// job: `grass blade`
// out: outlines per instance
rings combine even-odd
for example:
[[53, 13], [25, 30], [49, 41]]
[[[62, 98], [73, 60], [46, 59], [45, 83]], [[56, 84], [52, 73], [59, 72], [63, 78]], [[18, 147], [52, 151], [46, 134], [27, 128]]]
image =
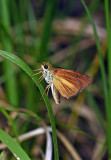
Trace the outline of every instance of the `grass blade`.
[[[0, 50], [0, 55], [7, 59], [11, 61], [20, 67], [31, 77], [35, 84], [38, 84], [38, 86], [38, 87], [42, 95], [44, 91], [44, 90], [41, 84], [39, 84], [38, 83], [39, 81], [35, 76], [31, 76], [33, 75], [33, 73], [30, 67], [18, 57], [13, 54], [11, 54], [11, 53]], [[52, 129], [53, 140], [54, 146], [55, 160], [59, 160], [58, 151], [57, 143], [56, 130], [54, 117], [51, 105], [49, 100], [46, 94], [46, 92], [43, 96], [43, 99], [46, 105], [49, 115]]]
[[102, 78], [104, 92], [105, 102], [105, 106], [107, 121], [108, 126], [107, 131], [107, 140], [108, 146], [109, 156], [111, 159], [111, 135], [110, 137], [111, 133], [111, 115], [110, 117], [111, 110], [109, 102], [109, 96], [108, 91], [106, 78], [105, 71], [104, 63], [101, 51], [100, 44], [96, 29], [95, 25], [90, 14], [89, 10], [86, 5], [84, 1], [85, 0], [81, 0], [82, 3], [86, 11], [92, 26], [93, 30], [96, 43], [98, 54], [100, 62], [100, 66]]
[[45, 57], [44, 55], [45, 59], [47, 56], [46, 57], [47, 52], [47, 48], [49, 41], [52, 29], [52, 25], [53, 19], [55, 15], [56, 10], [58, 2], [58, 0], [48, 0], [47, 3], [47, 7], [45, 12], [45, 16], [43, 30], [41, 38], [40, 48], [41, 52], [43, 49], [44, 53]]
[[[10, 76], [12, 77], [7, 80], [5, 84], [6, 84], [6, 89], [8, 97], [8, 99], [11, 105], [13, 105], [17, 107], [18, 105], [18, 95], [17, 91], [16, 78], [14, 74], [14, 70], [13, 66], [11, 62], [5, 60], [3, 63], [4, 75], [7, 76], [7, 74], [11, 73], [12, 76]], [[7, 31], [9, 34], [8, 30], [9, 31], [11, 27], [10, 26], [10, 22], [8, 5], [8, 1], [6, 0], [1, 0], [0, 3], [1, 8], [0, 11], [0, 21], [1, 23]], [[7, 37], [7, 33], [5, 33], [1, 28], [0, 30], [0, 34], [3, 47], [5, 50], [12, 51], [12, 45], [11, 41], [9, 37]]]
[[111, 137], [110, 139], [111, 131], [111, 119], [110, 115], [111, 111], [111, 20], [109, 8], [110, 8], [110, 2], [107, 0], [105, 0], [105, 8], [106, 22], [107, 35], [107, 39], [108, 49], [107, 48], [108, 52], [108, 67], [109, 81], [109, 124], [108, 128], [109, 126], [108, 131], [108, 136], [109, 134], [108, 138], [109, 136], [108, 140], [109, 156], [111, 159]]
[[0, 155], [0, 160], [2, 160], [4, 153], [4, 151], [2, 151]]
[[0, 129], [0, 140], [6, 145], [16, 158], [18, 158], [22, 160], [31, 160], [25, 152], [18, 144], [18, 143], [15, 142], [15, 140], [12, 140], [14, 139], [10, 137], [7, 133]]

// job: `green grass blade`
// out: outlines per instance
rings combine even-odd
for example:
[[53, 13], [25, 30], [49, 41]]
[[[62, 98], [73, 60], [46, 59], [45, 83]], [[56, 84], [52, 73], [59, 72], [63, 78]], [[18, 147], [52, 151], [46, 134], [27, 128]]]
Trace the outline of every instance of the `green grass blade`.
[[4, 150], [3, 152], [1, 152], [0, 156], [0, 160], [2, 160], [4, 154]]
[[108, 51], [108, 66], [109, 80], [109, 95], [110, 107], [111, 105], [111, 19], [109, 15], [110, 13], [109, 8], [110, 4], [108, 0], [105, 0], [105, 8], [106, 22], [107, 36]]
[[107, 140], [108, 146], [109, 156], [111, 159], [111, 115], [110, 117], [111, 110], [109, 102], [109, 96], [108, 91], [106, 78], [105, 71], [104, 63], [102, 55], [101, 50], [99, 39], [97, 33], [96, 28], [91, 16], [89, 11], [84, 1], [85, 0], [81, 0], [82, 3], [86, 11], [92, 26], [93, 30], [96, 43], [98, 54], [100, 62], [100, 66], [102, 78], [104, 92], [105, 102], [105, 106], [107, 121], [108, 126], [107, 131]]
[[32, 1], [28, 0], [27, 1], [27, 10], [28, 20], [30, 28], [32, 35], [36, 37], [37, 35], [36, 34], [37, 26], [37, 22], [35, 21], [37, 21], [35, 16], [32, 4]]
[[102, 78], [104, 91], [105, 99], [105, 104], [108, 108], [109, 103], [108, 98], [108, 93], [107, 84], [105, 72], [104, 63], [102, 55], [101, 48], [99, 41], [99, 39], [97, 33], [96, 28], [91, 16], [89, 11], [84, 1], [85, 0], [81, 0], [82, 3], [87, 13], [92, 26], [93, 30], [96, 43], [98, 54], [100, 61], [100, 65]]
[[[39, 91], [40, 89], [41, 94], [43, 94], [44, 90], [41, 84], [39, 84], [38, 83], [39, 81], [35, 76], [31, 76], [34, 74], [29, 66], [18, 57], [13, 54], [11, 54], [11, 53], [0, 50], [0, 55], [7, 59], [11, 61], [20, 67], [31, 77], [35, 84], [38, 84], [38, 85]], [[51, 105], [49, 100], [46, 94], [46, 92], [43, 96], [43, 99], [46, 105], [49, 115], [52, 129], [53, 140], [54, 146], [55, 160], [59, 160], [58, 151], [57, 143], [56, 130], [54, 117]]]
[[44, 52], [45, 57], [44, 55], [45, 59], [47, 56], [46, 57], [47, 52], [47, 48], [50, 38], [52, 29], [52, 25], [53, 19], [55, 15], [57, 6], [58, 4], [58, 0], [47, 0], [47, 7], [45, 12], [45, 16], [43, 30], [41, 38], [40, 49], [41, 51], [45, 51]]
[[[12, 74], [11, 79], [10, 77], [6, 83], [5, 82], [6, 86], [6, 89], [8, 97], [8, 99], [11, 105], [18, 106], [18, 95], [16, 82], [16, 78], [14, 74], [14, 70], [13, 66], [11, 62], [5, 60], [4, 62], [3, 60], [3, 63], [4, 75], [8, 76], [6, 75], [11, 72]], [[8, 7], [8, 1], [6, 0], [1, 0], [0, 3], [1, 8], [0, 11], [0, 21], [2, 22], [0, 22], [4, 27], [7, 31], [7, 32], [9, 31], [11, 27], [10, 26], [10, 20], [8, 10], [9, 12]], [[2, 46], [5, 50], [12, 51], [12, 44], [10, 39], [9, 38], [8, 36], [7, 38], [7, 33], [5, 33], [1, 28], [0, 30], [0, 37], [2, 42]]]
[[108, 131], [108, 136], [109, 134], [108, 138], [109, 136], [108, 141], [108, 145], [109, 151], [108, 149], [109, 154], [109, 158], [111, 158], [111, 137], [110, 139], [111, 135], [111, 115], [110, 117], [111, 109], [111, 20], [109, 8], [110, 8], [110, 2], [107, 0], [103, 1], [105, 2], [105, 9], [106, 23], [107, 34], [107, 38], [108, 50], [107, 48], [108, 52], [108, 67], [109, 81], [109, 124], [108, 128], [109, 126]]
[[14, 142], [16, 141], [7, 134], [7, 133], [0, 129], [0, 140], [6, 145], [16, 158], [18, 157], [19, 159], [24, 160], [31, 160], [25, 152], [19, 145], [19, 144], [16, 143], [18, 142]]
[[15, 125], [9, 115], [6, 111], [2, 106], [0, 106], [0, 110], [4, 115], [8, 121], [11, 127], [11, 130], [16, 138], [18, 137], [17, 131]]

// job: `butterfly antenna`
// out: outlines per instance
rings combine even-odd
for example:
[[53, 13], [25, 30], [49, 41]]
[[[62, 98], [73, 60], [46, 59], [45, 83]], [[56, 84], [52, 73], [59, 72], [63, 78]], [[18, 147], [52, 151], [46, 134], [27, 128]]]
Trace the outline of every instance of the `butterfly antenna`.
[[44, 62], [45, 62], [45, 59], [39, 47], [38, 50]]

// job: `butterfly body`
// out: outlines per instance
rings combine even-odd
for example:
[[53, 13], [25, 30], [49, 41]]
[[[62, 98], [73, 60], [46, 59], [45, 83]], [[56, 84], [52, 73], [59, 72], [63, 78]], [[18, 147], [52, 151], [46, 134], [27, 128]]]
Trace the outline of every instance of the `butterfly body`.
[[87, 75], [79, 73], [73, 71], [60, 68], [56, 68], [52, 67], [52, 65], [46, 62], [43, 62], [41, 65], [41, 71], [45, 80], [48, 84], [48, 91], [50, 87], [51, 88], [52, 94], [54, 98], [56, 103], [59, 104], [60, 102], [60, 94], [64, 97], [68, 99], [69, 98], [73, 96], [78, 94], [79, 93], [84, 89], [88, 87], [91, 82], [92, 78]]
[[42, 68], [43, 69], [42, 73], [45, 80], [48, 84], [52, 82], [53, 82], [53, 74], [54, 74], [52, 70], [50, 68], [50, 70], [46, 68], [45, 69], [43, 65]]

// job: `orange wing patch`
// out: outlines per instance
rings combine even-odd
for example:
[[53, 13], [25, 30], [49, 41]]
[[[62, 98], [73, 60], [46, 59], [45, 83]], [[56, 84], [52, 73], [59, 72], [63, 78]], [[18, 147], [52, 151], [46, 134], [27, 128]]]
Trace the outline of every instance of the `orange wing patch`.
[[70, 75], [66, 76], [68, 75], [61, 76], [56, 74], [55, 73], [53, 81], [54, 85], [60, 93], [62, 96], [67, 98], [71, 97], [75, 95], [80, 91], [81, 87], [81, 86], [78, 80], [71, 75], [69, 76]]
[[59, 68], [58, 70], [56, 67], [55, 72], [57, 74], [54, 74], [54, 78], [53, 81], [55, 86], [62, 96], [67, 98], [71, 97], [75, 95], [79, 92], [80, 92], [87, 87], [88, 87], [91, 82], [92, 78], [84, 74], [81, 74], [73, 71], [62, 69]]

